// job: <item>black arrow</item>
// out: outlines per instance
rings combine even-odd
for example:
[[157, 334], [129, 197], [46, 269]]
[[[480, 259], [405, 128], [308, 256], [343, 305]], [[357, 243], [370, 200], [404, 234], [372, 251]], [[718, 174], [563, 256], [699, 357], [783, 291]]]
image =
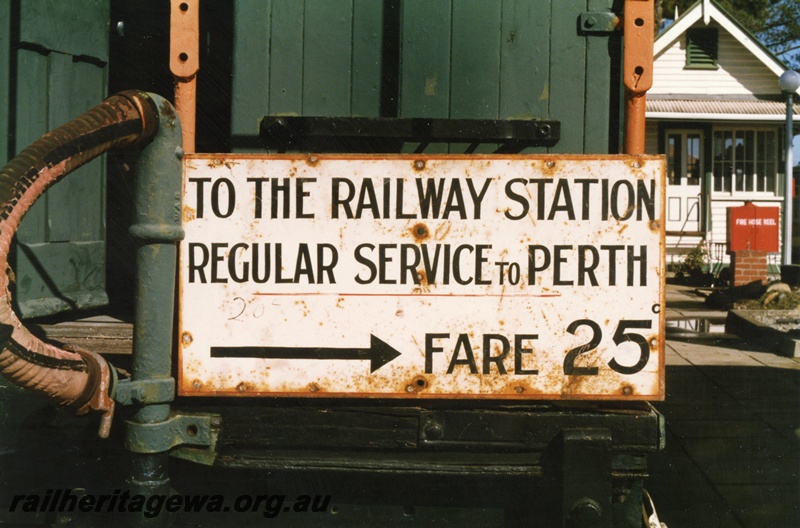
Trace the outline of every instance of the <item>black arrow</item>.
[[401, 355], [398, 351], [388, 344], [375, 336], [371, 335], [370, 348], [356, 349], [349, 348], [289, 347], [245, 346], [239, 347], [211, 347], [210, 354], [212, 358], [250, 358], [283, 359], [341, 360], [370, 360], [370, 371], [373, 372]]

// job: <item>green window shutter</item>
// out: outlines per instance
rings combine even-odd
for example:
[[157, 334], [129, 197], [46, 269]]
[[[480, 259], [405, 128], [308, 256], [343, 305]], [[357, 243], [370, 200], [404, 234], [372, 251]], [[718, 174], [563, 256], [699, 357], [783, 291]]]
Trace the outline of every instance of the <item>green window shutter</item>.
[[[0, 53], [8, 57], [9, 75], [3, 77], [0, 95], [5, 94], [2, 130], [9, 130], [1, 149], [11, 157], [48, 131], [66, 122], [102, 101], [106, 95], [109, 34], [109, 0], [82, 0], [75, 2], [41, 0], [34, 2], [9, 2], [10, 39], [4, 40], [0, 36]], [[69, 310], [97, 307], [108, 303], [105, 281], [105, 159], [101, 158], [81, 168], [48, 190], [29, 211], [19, 228], [10, 259], [16, 278], [13, 298], [21, 317], [39, 317]]]
[[713, 28], [698, 28], [687, 31], [686, 56], [686, 67], [700, 69], [716, 69], [718, 65], [718, 30]]

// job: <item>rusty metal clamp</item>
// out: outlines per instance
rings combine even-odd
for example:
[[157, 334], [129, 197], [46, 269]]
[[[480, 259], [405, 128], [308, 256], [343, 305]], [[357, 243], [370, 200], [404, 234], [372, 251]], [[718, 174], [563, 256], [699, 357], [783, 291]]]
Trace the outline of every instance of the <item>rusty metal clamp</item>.
[[79, 354], [89, 369], [90, 377], [97, 381], [87, 385], [94, 390], [87, 400], [76, 411], [76, 415], [84, 415], [92, 411], [101, 412], [100, 425], [98, 435], [102, 438], [108, 438], [110, 431], [115, 407], [115, 403], [110, 395], [112, 387], [112, 369], [106, 361], [97, 353], [71, 345], [64, 345], [65, 350]]

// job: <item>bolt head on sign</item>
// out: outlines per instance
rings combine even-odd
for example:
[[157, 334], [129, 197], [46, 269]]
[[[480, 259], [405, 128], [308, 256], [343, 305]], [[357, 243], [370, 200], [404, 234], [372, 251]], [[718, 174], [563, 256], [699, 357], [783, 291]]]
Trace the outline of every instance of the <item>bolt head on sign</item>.
[[664, 161], [656, 156], [294, 156], [224, 155], [187, 155], [184, 159], [183, 225], [186, 233], [180, 249], [179, 391], [181, 395], [442, 398], [659, 400], [664, 396]]

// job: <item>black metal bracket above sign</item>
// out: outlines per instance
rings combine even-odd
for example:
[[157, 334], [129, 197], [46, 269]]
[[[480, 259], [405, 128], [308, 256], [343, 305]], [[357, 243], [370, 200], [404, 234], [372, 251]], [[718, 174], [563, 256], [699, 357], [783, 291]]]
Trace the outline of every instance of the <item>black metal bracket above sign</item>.
[[579, 23], [579, 29], [582, 34], [607, 34], [621, 29], [621, 22], [619, 17], [613, 12], [596, 12], [585, 12], [580, 14]]
[[262, 119], [260, 126], [260, 136], [264, 147], [281, 151], [371, 153], [387, 153], [400, 152], [406, 143], [418, 143], [413, 148], [420, 154], [430, 143], [464, 143], [468, 145], [465, 149], [466, 153], [471, 153], [481, 144], [497, 144], [496, 153], [515, 153], [529, 147], [553, 147], [560, 138], [560, 121], [523, 120], [396, 118], [339, 117], [267, 116]]

